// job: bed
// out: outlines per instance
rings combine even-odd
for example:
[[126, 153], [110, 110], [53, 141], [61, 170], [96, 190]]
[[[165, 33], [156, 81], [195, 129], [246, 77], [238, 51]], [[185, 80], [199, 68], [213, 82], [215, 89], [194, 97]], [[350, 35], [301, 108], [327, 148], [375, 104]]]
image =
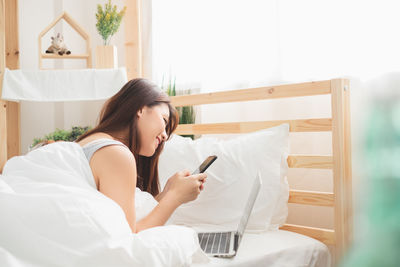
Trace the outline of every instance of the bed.
[[[2, 179], [6, 184], [0, 185], [1, 210], [7, 219], [0, 222], [4, 229], [9, 229], [6, 236], [0, 238], [0, 249], [2, 243], [12, 251], [0, 251], [0, 257], [8, 263], [22, 259], [29, 262], [40, 252], [44, 253], [46, 246], [54, 246], [46, 241], [37, 246], [39, 251], [27, 256], [25, 252], [17, 258], [12, 257], [22, 251], [19, 244], [28, 244], [36, 239], [26, 239], [30, 236], [47, 235], [50, 228], [52, 233], [64, 233], [56, 236], [62, 247], [66, 237], [72, 246], [80, 238], [78, 234], [85, 226], [94, 237], [80, 241], [82, 245], [89, 241], [91, 246], [85, 246], [81, 249], [92, 248], [102, 244], [101, 251], [102, 259], [111, 262], [118, 259], [118, 251], [109, 247], [119, 247], [130, 254], [122, 266], [126, 266], [138, 257], [134, 252], [140, 250], [142, 256], [147, 254], [154, 262], [147, 266], [174, 266], [178, 262], [184, 262], [188, 255], [193, 255], [199, 243], [193, 242], [192, 232], [173, 226], [146, 231], [132, 238], [126, 248], [126, 239], [130, 234], [130, 230], [119, 207], [107, 200], [95, 189], [89, 168], [79, 145], [66, 143], [48, 145], [30, 153], [25, 157], [16, 157], [8, 161]], [[312, 155], [288, 155], [286, 165], [291, 168], [302, 168], [331, 169], [333, 173], [334, 192], [323, 192], [292, 190], [288, 193], [288, 202], [297, 204], [333, 207], [335, 215], [334, 229], [326, 229], [288, 224], [283, 224], [279, 230], [270, 231], [246, 232], [236, 257], [230, 259], [210, 258], [208, 263], [199, 263], [193, 258], [195, 266], [330, 266], [331, 258], [326, 245], [335, 246], [335, 258], [339, 259], [348, 246], [351, 239], [351, 177], [348, 87], [348, 81], [343, 79], [333, 80], [253, 88], [239, 90], [173, 97], [172, 101], [175, 106], [210, 104], [290, 97], [300, 97], [327, 94], [331, 94], [332, 110], [332, 118], [316, 118], [288, 120], [214, 123], [210, 124], [179, 125], [176, 134], [221, 134], [230, 133], [257, 134], [285, 129], [289, 132], [332, 132], [332, 140], [333, 154], [328, 156]], [[55, 207], [54, 214], [74, 214], [66, 216], [51, 216], [52, 228], [43, 222], [43, 216], [54, 213], [42, 213], [39, 217], [30, 211], [39, 209], [43, 211], [43, 205], [48, 205], [48, 211]], [[73, 246], [76, 261], [69, 262], [78, 266], [84, 266], [94, 258], [89, 250], [81, 262], [78, 248]], [[70, 160], [56, 160], [55, 156], [62, 148], [72, 155]], [[32, 193], [32, 179], [44, 181], [43, 186], [35, 187], [40, 194]], [[44, 167], [36, 161], [41, 158], [33, 156], [33, 152], [37, 154], [43, 153], [43, 157], [49, 162]], [[85, 177], [86, 183], [59, 185], [71, 182], [79, 176]], [[31, 222], [36, 218], [36, 223], [23, 223], [24, 227], [18, 230], [19, 216], [27, 217], [22, 221]], [[163, 253], [174, 254], [173, 261], [166, 263]], [[20, 210], [29, 199], [29, 212]], [[88, 202], [87, 194], [82, 195], [82, 189], [93, 197], [94, 201]], [[54, 177], [60, 177], [64, 175], [71, 177], [62, 179], [55, 183]], [[19, 235], [11, 231], [27, 230], [26, 234]], [[70, 173], [59, 173], [66, 168], [72, 169]], [[255, 224], [263, 224], [263, 219], [255, 220]], [[113, 214], [111, 221], [103, 214]], [[137, 264], [141, 265], [144, 259], [139, 257]], [[102, 227], [93, 227], [93, 220]], [[58, 165], [61, 161], [66, 164], [65, 168]], [[86, 162], [82, 171], [81, 161]], [[62, 253], [70, 254], [71, 248]], [[61, 204], [53, 204], [58, 198]], [[47, 178], [42, 173], [49, 173]], [[57, 187], [60, 192], [55, 195]], [[36, 228], [30, 231], [33, 224]], [[47, 262], [55, 261], [54, 257]]]
[[[332, 132], [332, 155], [289, 155], [287, 159], [289, 168], [303, 168], [326, 169], [332, 170], [334, 192], [322, 192], [298, 190], [290, 190], [289, 197], [289, 203], [318, 206], [333, 207], [334, 211], [334, 229], [327, 229], [289, 224], [282, 225], [278, 231], [256, 234], [246, 233], [243, 243], [236, 258], [230, 260], [212, 258], [209, 266], [325, 266], [330, 262], [327, 246], [335, 248], [334, 262], [339, 260], [348, 247], [352, 237], [352, 229], [351, 218], [352, 214], [351, 195], [352, 188], [351, 171], [349, 96], [349, 81], [345, 79], [335, 79], [329, 80], [255, 88], [173, 97], [172, 101], [175, 106], [191, 106], [232, 102], [242, 102], [271, 99], [314, 96], [319, 95], [330, 95], [332, 118], [315, 118], [288, 120], [222, 122], [218, 123], [179, 125], [175, 133], [180, 134], [209, 135], [242, 134], [252, 132], [286, 123], [290, 124], [290, 132]], [[291, 262], [285, 262], [287, 258], [297, 259]]]

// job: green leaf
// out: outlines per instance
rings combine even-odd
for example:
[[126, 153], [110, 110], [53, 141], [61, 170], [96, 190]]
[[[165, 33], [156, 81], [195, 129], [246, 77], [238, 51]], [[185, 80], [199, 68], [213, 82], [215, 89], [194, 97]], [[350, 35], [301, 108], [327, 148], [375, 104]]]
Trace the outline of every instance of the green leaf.
[[[176, 107], [179, 117], [179, 124], [193, 124], [195, 121], [195, 112], [193, 106], [186, 106], [182, 107]], [[184, 90], [177, 90], [176, 87], [176, 77], [174, 77], [173, 83], [170, 75], [166, 90], [165, 91], [169, 96], [181, 95], [185, 94], [190, 94], [191, 90], [190, 89]], [[165, 76], [163, 74], [162, 79], [162, 83], [160, 87], [164, 91], [164, 78]], [[189, 137], [193, 139], [194, 139], [194, 135], [181, 135], [184, 137]]]
[[33, 142], [31, 146], [32, 147], [42, 142], [49, 141], [49, 140], [60, 141], [70, 141], [70, 142], [74, 141], [80, 136], [92, 128], [90, 126], [82, 127], [74, 126], [70, 131], [59, 129], [58, 128], [53, 132], [50, 133], [46, 135], [42, 138], [34, 138]]
[[97, 5], [97, 9], [96, 18], [97, 21], [96, 26], [98, 32], [101, 36], [105, 44], [108, 44], [110, 38], [117, 32], [123, 17], [126, 11], [126, 6], [119, 12], [117, 12], [117, 6], [112, 4], [110, 0], [104, 5], [104, 11], [101, 5]]

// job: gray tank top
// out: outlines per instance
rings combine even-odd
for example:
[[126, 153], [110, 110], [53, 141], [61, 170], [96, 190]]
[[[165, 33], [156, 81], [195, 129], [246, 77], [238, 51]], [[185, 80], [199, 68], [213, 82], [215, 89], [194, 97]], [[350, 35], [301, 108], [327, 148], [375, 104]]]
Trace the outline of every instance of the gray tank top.
[[83, 146], [82, 147], [83, 150], [88, 161], [89, 163], [94, 153], [101, 148], [111, 145], [121, 145], [126, 147], [123, 143], [118, 141], [104, 138], [100, 139], [97, 139], [88, 143]]

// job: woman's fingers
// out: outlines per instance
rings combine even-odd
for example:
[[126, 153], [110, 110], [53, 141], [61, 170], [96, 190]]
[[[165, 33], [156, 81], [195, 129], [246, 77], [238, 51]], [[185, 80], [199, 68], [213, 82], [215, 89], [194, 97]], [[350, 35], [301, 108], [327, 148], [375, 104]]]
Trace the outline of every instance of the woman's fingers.
[[184, 170], [183, 173], [184, 176], [190, 176], [190, 174], [191, 174], [189, 170]]
[[194, 175], [191, 176], [195, 178], [194, 179], [201, 181], [204, 181], [202, 180], [206, 179], [207, 175], [208, 174], [202, 173]]
[[206, 177], [204, 178], [199, 178], [199, 180], [197, 180], [200, 184], [199, 183], [199, 188], [201, 192], [204, 188], [204, 184], [206, 181]]

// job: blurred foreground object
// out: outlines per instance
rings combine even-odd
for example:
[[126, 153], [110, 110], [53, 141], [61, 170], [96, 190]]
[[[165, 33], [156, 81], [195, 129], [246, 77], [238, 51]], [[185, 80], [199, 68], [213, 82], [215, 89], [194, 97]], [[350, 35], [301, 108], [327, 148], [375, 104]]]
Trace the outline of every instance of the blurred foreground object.
[[363, 193], [364, 198], [360, 201], [365, 207], [361, 226], [355, 228], [355, 230], [363, 233], [358, 240], [356, 240], [340, 266], [377, 266], [381, 267], [392, 266], [400, 266], [400, 97], [394, 95], [376, 97], [372, 103], [368, 117], [363, 150], [364, 161], [363, 168], [365, 168], [366, 178], [361, 180], [366, 182], [367, 193]]

